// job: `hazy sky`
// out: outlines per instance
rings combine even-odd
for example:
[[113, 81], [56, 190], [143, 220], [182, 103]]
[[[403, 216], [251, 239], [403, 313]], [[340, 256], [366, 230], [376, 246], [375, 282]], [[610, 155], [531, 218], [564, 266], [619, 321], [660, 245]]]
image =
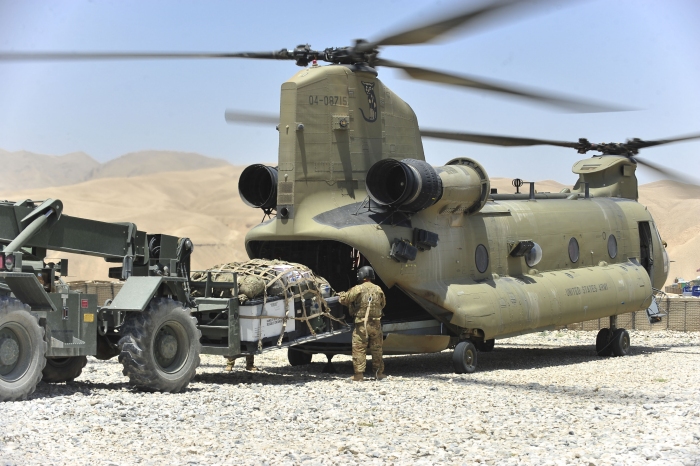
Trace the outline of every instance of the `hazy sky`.
[[[604, 0], [560, 3], [566, 5], [473, 31], [437, 45], [383, 48], [381, 57], [423, 66], [480, 76], [641, 109], [633, 112], [601, 114], [570, 114], [483, 93], [406, 80], [393, 70], [380, 69], [380, 79], [417, 111], [420, 127], [566, 140], [585, 137], [594, 142], [624, 141], [627, 137], [662, 138], [700, 131], [700, 3], [695, 0]], [[299, 69], [290, 61], [226, 60], [0, 63], [0, 148], [58, 155], [82, 150], [101, 162], [142, 148], [191, 151], [241, 164], [277, 160], [277, 133], [273, 127], [230, 126], [223, 121], [225, 108], [271, 113], [278, 113], [280, 85]], [[373, 39], [408, 24], [463, 8], [466, 2], [442, 1], [238, 1], [24, 1], [0, 0], [0, 51], [273, 51], [308, 42], [314, 49], [350, 45], [355, 38]], [[580, 157], [572, 150], [556, 148], [498, 148], [479, 145], [423, 140], [427, 161], [438, 166], [457, 156], [469, 156], [483, 163], [490, 176], [552, 179], [572, 184], [571, 166]], [[642, 154], [683, 171], [699, 172], [699, 141], [648, 149]], [[640, 182], [654, 181], [654, 177], [640, 170]]]

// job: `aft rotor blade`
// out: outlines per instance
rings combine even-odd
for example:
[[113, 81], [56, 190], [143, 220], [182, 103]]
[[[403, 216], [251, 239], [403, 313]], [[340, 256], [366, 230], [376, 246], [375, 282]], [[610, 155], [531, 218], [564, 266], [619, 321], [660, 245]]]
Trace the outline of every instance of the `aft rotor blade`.
[[637, 156], [631, 158], [640, 165], [644, 166], [656, 172], [670, 180], [680, 182], [685, 184], [698, 185], [700, 184], [700, 180], [694, 178], [685, 174], [651, 162], [645, 159], [642, 159]]
[[588, 113], [626, 111], [631, 109], [590, 102], [536, 91], [525, 90], [512, 85], [499, 83], [486, 79], [454, 74], [417, 67], [377, 58], [376, 65], [393, 68], [401, 70], [412, 79], [484, 90], [527, 99], [539, 103], [563, 109], [577, 113]]
[[508, 147], [517, 147], [541, 145], [548, 145], [578, 149], [580, 143], [529, 138], [525, 138], [474, 133], [452, 132], [433, 130], [421, 130], [420, 133], [422, 137], [469, 142]]
[[459, 27], [465, 28], [469, 26], [474, 26], [481, 21], [499, 12], [503, 12], [514, 6], [520, 6], [524, 3], [520, 0], [501, 0], [475, 9], [471, 8], [456, 15], [451, 15], [445, 18], [398, 32], [384, 37], [375, 41], [357, 44], [356, 48], [360, 51], [369, 51], [377, 47], [389, 45], [407, 45], [428, 43], [438, 39], [445, 34]]
[[178, 59], [209, 59], [232, 58], [267, 59], [295, 59], [286, 49], [276, 52], [244, 52], [238, 53], [216, 52], [0, 52], [0, 61], [62, 61], [105, 60]]
[[243, 112], [227, 109], [225, 113], [225, 118], [228, 123], [259, 124], [263, 124], [267, 125], [271, 124], [275, 125], [279, 123], [279, 116], [270, 114], [264, 114]]

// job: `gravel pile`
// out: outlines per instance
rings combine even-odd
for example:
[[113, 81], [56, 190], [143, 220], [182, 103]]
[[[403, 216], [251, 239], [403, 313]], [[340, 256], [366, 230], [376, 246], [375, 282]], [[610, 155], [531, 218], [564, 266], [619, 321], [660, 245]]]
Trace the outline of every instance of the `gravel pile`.
[[452, 372], [451, 351], [428, 355], [386, 357], [387, 380], [348, 383], [353, 368], [349, 357], [334, 357], [338, 375], [322, 374], [325, 356], [315, 354], [311, 366], [289, 367], [284, 350], [257, 357], [258, 373], [245, 372], [241, 360], [233, 372], [225, 373], [222, 357], [204, 356], [197, 377], [184, 394], [143, 393], [130, 388], [121, 374], [121, 365], [115, 360], [103, 362], [91, 358], [81, 377], [72, 383], [51, 385], [41, 383], [28, 401], [0, 404], [0, 465], [49, 464], [91, 465], [174, 464], [467, 464], [700, 465], [700, 334], [631, 331], [632, 354], [622, 358], [598, 358], [594, 353], [595, 332], [565, 331], [541, 333], [498, 341], [492, 353], [480, 353], [477, 373], [459, 376]]

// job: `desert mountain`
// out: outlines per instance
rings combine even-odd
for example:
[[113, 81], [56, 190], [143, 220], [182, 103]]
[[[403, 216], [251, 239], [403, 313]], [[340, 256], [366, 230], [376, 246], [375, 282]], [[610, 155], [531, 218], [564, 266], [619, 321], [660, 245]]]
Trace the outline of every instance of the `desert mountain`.
[[220, 167], [230, 165], [225, 160], [208, 157], [195, 153], [152, 150], [148, 151], [140, 151], [126, 154], [103, 164], [91, 170], [86, 180], [102, 178], [129, 177], [139, 176], [172, 171], [184, 171]]
[[[104, 178], [68, 186], [25, 190], [17, 192], [0, 191], [0, 198], [43, 200], [49, 198], [62, 199], [65, 214], [109, 222], [133, 222], [141, 230], [150, 233], [162, 233], [191, 238], [195, 245], [192, 270], [202, 270], [223, 262], [247, 260], [243, 240], [246, 231], [262, 220], [262, 212], [245, 205], [238, 196], [237, 182], [243, 167], [225, 166], [220, 168], [162, 173], [126, 178]], [[68, 257], [70, 263], [69, 280], [93, 279], [107, 279], [108, 264], [99, 258], [84, 256], [61, 254], [60, 257]]]
[[[106, 173], [124, 173], [122, 177], [101, 178], [71, 185], [20, 190], [0, 190], [0, 199], [36, 199], [57, 198], [63, 200], [65, 214], [111, 222], [133, 222], [142, 230], [152, 233], [164, 233], [191, 238], [195, 245], [192, 264], [193, 270], [202, 270], [224, 262], [246, 260], [244, 238], [247, 231], [263, 219], [261, 210], [248, 208], [240, 199], [237, 188], [238, 179], [244, 167], [227, 165], [194, 171], [188, 168], [184, 171], [156, 172], [158, 165], [152, 168], [154, 173], [134, 176], [132, 171], [124, 171], [116, 164]], [[684, 185], [668, 180], [639, 186], [640, 200], [653, 215], [672, 260], [669, 281], [679, 276], [689, 279], [698, 275], [695, 271], [700, 265], [700, 187]], [[70, 255], [70, 279], [106, 279], [108, 265], [102, 259]], [[566, 186], [555, 181], [548, 180], [535, 183], [538, 192], [558, 192]], [[492, 186], [502, 193], [514, 192], [510, 179], [492, 178]], [[170, 167], [177, 166], [170, 160]], [[527, 186], [520, 189], [527, 192]]]
[[25, 188], [32, 188], [46, 186], [61, 186], [83, 182], [91, 171], [101, 164], [85, 153], [79, 152], [58, 156], [45, 155], [24, 151], [10, 152], [0, 149], [0, 158], [2, 170], [6, 184], [10, 179], [13, 185]]
[[87, 154], [80, 152], [59, 156], [37, 154], [25, 151], [10, 152], [0, 149], [0, 160], [3, 174], [13, 179], [13, 184], [23, 189], [64, 186], [100, 178], [129, 177], [173, 171], [191, 170], [224, 166], [229, 165], [226, 161], [209, 157], [194, 153], [167, 151], [140, 151], [126, 154], [103, 164], [99, 163]]
[[696, 271], [700, 266], [700, 187], [664, 180], [643, 185], [639, 187], [640, 202], [646, 206], [653, 217], [663, 240], [667, 242], [667, 251], [671, 260], [669, 276], [669, 282], [678, 277], [682, 277], [688, 280], [696, 278], [700, 273]]

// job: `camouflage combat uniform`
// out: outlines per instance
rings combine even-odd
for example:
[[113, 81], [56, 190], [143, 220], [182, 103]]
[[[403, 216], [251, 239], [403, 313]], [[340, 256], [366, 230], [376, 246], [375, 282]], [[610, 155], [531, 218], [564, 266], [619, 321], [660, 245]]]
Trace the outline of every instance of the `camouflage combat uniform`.
[[380, 319], [383, 315], [382, 310], [385, 305], [385, 296], [380, 287], [368, 281], [354, 287], [346, 293], [340, 293], [340, 304], [347, 306], [351, 316], [354, 316], [355, 322], [352, 338], [352, 357], [355, 374], [364, 373], [366, 366], [366, 354], [368, 345], [372, 358], [372, 363], [375, 374], [384, 374], [384, 365], [382, 357], [382, 349], [383, 337]]

